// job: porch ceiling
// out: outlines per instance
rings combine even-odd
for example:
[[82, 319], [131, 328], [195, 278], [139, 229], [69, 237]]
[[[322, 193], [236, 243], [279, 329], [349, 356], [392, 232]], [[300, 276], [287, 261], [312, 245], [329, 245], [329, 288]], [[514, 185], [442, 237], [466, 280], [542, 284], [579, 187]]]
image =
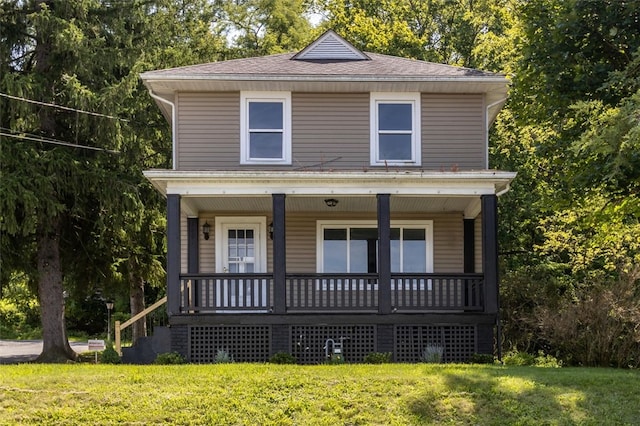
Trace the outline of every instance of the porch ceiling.
[[[377, 201], [375, 196], [332, 196], [307, 197], [301, 196], [287, 196], [286, 201], [286, 211], [291, 212], [318, 212], [329, 213], [352, 212], [375, 212], [377, 208]], [[272, 210], [272, 196], [250, 197], [228, 197], [182, 197], [182, 204], [187, 214], [195, 216], [202, 212], [257, 212], [270, 215]], [[479, 201], [479, 197], [423, 197], [391, 196], [391, 211], [404, 213], [413, 212], [470, 212]], [[328, 207], [324, 200], [330, 198], [336, 199], [339, 203], [334, 207]]]

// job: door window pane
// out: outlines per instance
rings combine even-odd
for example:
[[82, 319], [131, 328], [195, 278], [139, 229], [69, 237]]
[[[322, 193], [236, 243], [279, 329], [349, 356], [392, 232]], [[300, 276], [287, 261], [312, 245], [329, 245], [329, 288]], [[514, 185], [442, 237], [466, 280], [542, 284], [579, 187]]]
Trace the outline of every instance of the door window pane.
[[335, 273], [348, 272], [347, 265], [347, 233], [346, 229], [324, 229], [323, 254], [323, 271], [329, 273]]
[[403, 229], [403, 272], [409, 272], [422, 273], [426, 272], [426, 246], [425, 229]]
[[350, 245], [349, 249], [350, 257], [350, 273], [373, 273], [377, 272], [377, 228], [351, 228], [350, 233]]

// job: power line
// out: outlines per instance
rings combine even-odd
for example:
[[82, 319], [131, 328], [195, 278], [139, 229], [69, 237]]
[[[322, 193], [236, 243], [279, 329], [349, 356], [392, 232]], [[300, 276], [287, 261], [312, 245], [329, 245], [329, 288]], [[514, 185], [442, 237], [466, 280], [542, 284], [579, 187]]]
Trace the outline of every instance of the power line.
[[3, 93], [0, 93], [0, 96], [11, 99], [39, 105], [52, 107], [65, 110], [82, 113], [94, 116], [108, 118], [126, 122], [130, 121], [129, 120], [118, 117], [87, 111], [68, 107], [56, 104], [42, 102], [24, 98], [11, 95]]
[[[113, 154], [120, 154], [120, 152], [103, 148], [89, 146], [76, 144], [71, 143], [49, 138], [38, 137], [34, 135], [28, 136], [28, 134], [17, 134], [7, 133], [0, 131], [0, 136], [5, 136], [23, 140], [35, 141], [38, 142], [51, 144], [71, 147], [75, 148], [92, 150], [97, 151], [101, 151]], [[1, 130], [9, 130], [3, 128]]]

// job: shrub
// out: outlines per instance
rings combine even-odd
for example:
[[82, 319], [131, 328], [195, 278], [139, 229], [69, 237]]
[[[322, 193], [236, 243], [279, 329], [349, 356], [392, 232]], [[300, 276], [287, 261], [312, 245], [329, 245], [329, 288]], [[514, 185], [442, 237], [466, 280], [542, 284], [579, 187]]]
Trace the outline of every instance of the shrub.
[[481, 354], [475, 353], [470, 357], [469, 362], [473, 364], [493, 364], [494, 362], [494, 356], [491, 354]]
[[421, 361], [427, 363], [441, 363], [442, 361], [444, 349], [441, 345], [432, 344], [428, 344], [423, 351], [421, 358]]
[[562, 362], [552, 355], [546, 354], [542, 351], [538, 351], [538, 354], [536, 355], [521, 351], [511, 351], [502, 358], [505, 365], [522, 366], [529, 366], [546, 367], [557, 368], [562, 366]]
[[117, 352], [113, 347], [113, 344], [109, 341], [106, 345], [106, 349], [102, 352], [100, 358], [100, 362], [104, 364], [121, 364], [121, 359]]
[[182, 355], [176, 352], [169, 352], [167, 353], [163, 353], [159, 354], [154, 361], [154, 364], [166, 365], [179, 364], [184, 364], [186, 361]]
[[392, 361], [392, 352], [374, 352], [366, 355], [363, 360], [364, 363], [372, 364], [376, 364], [391, 363]]
[[2, 290], [2, 298], [0, 298], [0, 336], [5, 339], [32, 339], [41, 338], [40, 319], [39, 305], [36, 297], [29, 287], [27, 278], [22, 274], [12, 273], [9, 278], [8, 282], [4, 283]]
[[218, 350], [214, 358], [214, 363], [231, 363], [235, 362], [233, 356], [223, 349], [219, 349], [221, 350]]
[[292, 355], [288, 353], [284, 352], [278, 352], [270, 357], [269, 361], [270, 363], [279, 364], [297, 364], [297, 359]]

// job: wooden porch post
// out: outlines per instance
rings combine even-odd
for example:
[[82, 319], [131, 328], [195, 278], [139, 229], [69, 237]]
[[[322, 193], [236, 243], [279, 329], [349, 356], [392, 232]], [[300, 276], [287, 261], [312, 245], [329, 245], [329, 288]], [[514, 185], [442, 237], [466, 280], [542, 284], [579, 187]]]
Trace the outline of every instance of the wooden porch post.
[[475, 273], [475, 219], [464, 219], [463, 221], [464, 225], [463, 229], [464, 247], [464, 251], [463, 255], [464, 261], [464, 273]]
[[499, 293], [498, 260], [497, 223], [497, 195], [484, 195], [481, 197], [482, 207], [482, 240], [483, 248], [482, 252], [484, 281], [484, 294], [485, 298], [484, 303], [486, 313], [492, 313], [497, 314], [499, 309], [499, 301], [498, 297]]
[[188, 273], [199, 273], [199, 228], [200, 230], [199, 222], [199, 218], [195, 217], [189, 217], [187, 220], [187, 234], [188, 244], [187, 250], [188, 256], [188, 264], [187, 262]]
[[180, 275], [181, 253], [180, 228], [180, 195], [176, 194], [168, 194], [167, 197], [167, 299], [167, 311], [168, 315], [178, 314], [180, 311]]
[[[199, 218], [189, 217], [187, 220], [187, 273], [199, 273], [199, 235], [200, 229]], [[194, 300], [191, 302], [196, 306], [200, 306], [200, 293], [198, 280], [193, 280], [192, 285], [194, 286], [192, 295]]]
[[378, 312], [381, 314], [388, 314], [392, 312], [391, 297], [391, 287], [390, 283], [391, 279], [390, 240], [390, 194], [377, 194], [378, 250]]
[[273, 308], [275, 314], [282, 314], [286, 313], [286, 259], [285, 210], [285, 194], [272, 194], [273, 208], [273, 263], [274, 285], [274, 299]]

